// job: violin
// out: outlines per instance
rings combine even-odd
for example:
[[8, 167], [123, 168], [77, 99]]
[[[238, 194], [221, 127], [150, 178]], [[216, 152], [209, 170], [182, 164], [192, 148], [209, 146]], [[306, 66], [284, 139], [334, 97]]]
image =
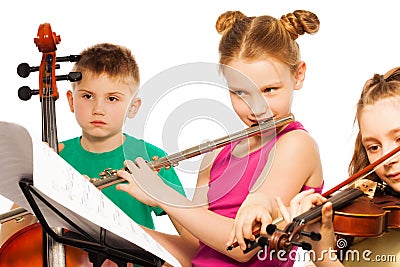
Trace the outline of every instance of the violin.
[[[386, 233], [391, 228], [399, 228], [400, 224], [400, 218], [399, 214], [400, 204], [400, 200], [397, 196], [388, 195], [382, 192], [382, 189], [379, 189], [372, 198], [365, 195], [355, 200], [349, 205], [339, 210], [335, 211], [335, 216], [333, 222], [335, 233], [341, 236], [352, 237], [378, 237]], [[385, 185], [380, 184], [379, 187], [385, 187]]]
[[[399, 156], [400, 145], [373, 163], [367, 166], [336, 186], [322, 194], [331, 202], [334, 213], [334, 217], [333, 224], [335, 233], [347, 236], [372, 237], [380, 236], [386, 232], [388, 228], [398, 228], [400, 224], [400, 218], [399, 214], [400, 208], [399, 194], [395, 195], [389, 193], [390, 188], [386, 187], [377, 191], [377, 183], [369, 180], [365, 181], [362, 180], [380, 167], [389, 159], [395, 156]], [[306, 250], [311, 250], [311, 244], [303, 241], [303, 237], [308, 237], [315, 241], [320, 240], [320, 234], [313, 232], [307, 232], [303, 230], [307, 224], [320, 219], [323, 204], [314, 207], [308, 211], [294, 218], [283, 230], [277, 229], [276, 223], [269, 224], [266, 229], [268, 236], [260, 236], [259, 231], [253, 233], [256, 237], [256, 241], [246, 241], [247, 247], [244, 253], [247, 253], [257, 247], [263, 247], [268, 246], [270, 249], [287, 253], [295, 246], [301, 247]], [[239, 245], [236, 243], [226, 249], [230, 250]], [[340, 191], [338, 190], [347, 185], [346, 189]], [[375, 192], [380, 192], [376, 196]]]

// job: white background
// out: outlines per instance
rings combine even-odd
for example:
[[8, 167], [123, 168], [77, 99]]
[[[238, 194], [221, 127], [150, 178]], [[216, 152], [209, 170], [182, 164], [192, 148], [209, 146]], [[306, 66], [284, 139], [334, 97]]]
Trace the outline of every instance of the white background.
[[[307, 35], [298, 37], [302, 56], [308, 67], [304, 88], [296, 93], [293, 111], [297, 120], [302, 122], [319, 144], [326, 185], [326, 190], [347, 178], [347, 166], [352, 154], [355, 131], [353, 125], [355, 105], [364, 82], [375, 73], [383, 73], [400, 64], [400, 54], [398, 36], [398, 1], [321, 1], [317, 0], [267, 1], [204, 0], [200, 1], [127, 1], [119, 0], [75, 1], [35, 1], [21, 0], [4, 2], [0, 10], [2, 63], [1, 68], [1, 91], [0, 120], [21, 124], [40, 137], [41, 133], [41, 115], [40, 104], [37, 96], [26, 102], [18, 100], [17, 89], [25, 84], [37, 90], [38, 76], [34, 72], [28, 79], [21, 79], [15, 71], [19, 63], [26, 62], [32, 66], [40, 65], [41, 55], [33, 43], [39, 24], [49, 21], [54, 32], [61, 36], [61, 42], [58, 46], [57, 56], [77, 54], [84, 48], [100, 42], [109, 42], [124, 45], [131, 49], [135, 55], [140, 68], [142, 84], [160, 72], [180, 64], [196, 62], [218, 62], [218, 44], [220, 37], [215, 28], [216, 19], [222, 13], [229, 10], [240, 10], [248, 16], [268, 14], [278, 18], [282, 15], [298, 9], [310, 10], [317, 14], [321, 22], [320, 32], [313, 36]], [[65, 93], [70, 87], [69, 82], [57, 82], [61, 97], [57, 102], [58, 137], [60, 141], [80, 135], [80, 129], [67, 105]], [[190, 141], [179, 140], [182, 149], [208, 138], [204, 130], [188, 130], [189, 134], [179, 137]], [[157, 228], [163, 231], [172, 231], [166, 218], [156, 220]], [[7, 211], [12, 203], [0, 196], [0, 213]], [[57, 74], [66, 74], [73, 64], [60, 62], [61, 67]], [[190, 187], [194, 180], [180, 173], [183, 184]], [[162, 145], [160, 140], [150, 134], [146, 140], [157, 145]], [[292, 151], [300, 156], [302, 151]], [[140, 112], [138, 116], [146, 116]], [[160, 132], [163, 126], [160, 122]], [[196, 127], [194, 122], [190, 127]]]

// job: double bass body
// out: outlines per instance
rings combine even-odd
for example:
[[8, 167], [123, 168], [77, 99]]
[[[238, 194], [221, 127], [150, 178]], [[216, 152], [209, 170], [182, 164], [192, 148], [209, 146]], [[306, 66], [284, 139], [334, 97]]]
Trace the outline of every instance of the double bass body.
[[[0, 267], [11, 267], [9, 266], [17, 267], [22, 266], [20, 267], [34, 266], [32, 267], [44, 266], [43, 253], [43, 231], [41, 226], [39, 223], [35, 223], [20, 230], [10, 237], [0, 248]], [[65, 252], [66, 256], [65, 261], [67, 267], [90, 266], [94, 265], [89, 261], [88, 253], [86, 251], [70, 246], [65, 246]], [[118, 266], [111, 262], [107, 262], [105, 266]]]

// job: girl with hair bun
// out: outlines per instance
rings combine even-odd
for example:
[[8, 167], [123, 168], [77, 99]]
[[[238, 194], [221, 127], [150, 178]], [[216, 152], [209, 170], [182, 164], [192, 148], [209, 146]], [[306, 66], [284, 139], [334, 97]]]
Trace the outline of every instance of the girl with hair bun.
[[[273, 201], [278, 195], [286, 205], [299, 192], [311, 188], [321, 193], [323, 184], [321, 163], [317, 145], [299, 121], [295, 121], [278, 129], [276, 136], [261, 134], [236, 142], [205, 155], [199, 172], [196, 190], [192, 202], [170, 190], [147, 165], [142, 159], [137, 159], [135, 163], [126, 162], [132, 174], [120, 170], [118, 174], [130, 183], [118, 185], [119, 189], [127, 192], [146, 204], [160, 207], [184, 227], [188, 232], [175, 237], [167, 236], [157, 232], [148, 231], [186, 266], [292, 266], [294, 261], [290, 259], [264, 258], [257, 257], [258, 248], [245, 255], [239, 247], [227, 251], [227, 242], [233, 226], [242, 228], [244, 220], [235, 221], [235, 217], [244, 200], [246, 204], [241, 210], [239, 218], [254, 215], [251, 209], [256, 206], [259, 213], [255, 220], [265, 226], [278, 216], [278, 210]], [[246, 126], [251, 126], [272, 117], [276, 118], [290, 115], [294, 91], [302, 88], [305, 77], [306, 65], [300, 58], [299, 47], [295, 40], [305, 33], [313, 34], [318, 31], [320, 22], [314, 13], [303, 10], [297, 10], [278, 19], [268, 16], [248, 17], [238, 11], [229, 11], [220, 15], [216, 23], [216, 29], [222, 36], [219, 46], [220, 62], [220, 70], [226, 79], [233, 108], [238, 116]], [[151, 196], [147, 190], [155, 189], [174, 203], [180, 203], [180, 206], [169, 204], [157, 197]], [[196, 203], [207, 203], [200, 206]]]

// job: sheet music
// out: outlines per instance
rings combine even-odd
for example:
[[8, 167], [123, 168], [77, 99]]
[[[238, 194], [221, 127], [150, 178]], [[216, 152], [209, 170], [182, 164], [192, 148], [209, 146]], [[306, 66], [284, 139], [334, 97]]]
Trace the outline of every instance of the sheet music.
[[[175, 258], [109, 199], [105, 196], [92, 184], [56, 153], [39, 139], [32, 137], [24, 127], [12, 123], [0, 122], [0, 167], [4, 176], [0, 180], [0, 193], [26, 209], [31, 210], [29, 205], [18, 186], [19, 179], [33, 176], [33, 186], [41, 192], [46, 199], [75, 223], [96, 239], [98, 238], [99, 226], [150, 252], [174, 266], [181, 266]], [[51, 227], [63, 227], [74, 231], [73, 227], [51, 212], [46, 212], [45, 217]], [[110, 240], [113, 245], [125, 246], [119, 240]]]
[[33, 164], [32, 143], [30, 135], [23, 127], [12, 123], [2, 122], [0, 120], [0, 166], [1, 170], [0, 189], [0, 194], [24, 208], [30, 211], [32, 211], [28, 203], [18, 185], [18, 181], [22, 178], [28, 178], [32, 179], [33, 171]]

